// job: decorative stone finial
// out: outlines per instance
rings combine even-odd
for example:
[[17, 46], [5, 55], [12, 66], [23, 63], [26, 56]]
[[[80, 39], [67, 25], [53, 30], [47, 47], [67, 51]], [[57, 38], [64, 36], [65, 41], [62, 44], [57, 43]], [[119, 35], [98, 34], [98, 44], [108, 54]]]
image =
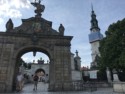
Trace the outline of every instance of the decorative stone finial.
[[41, 4], [41, 0], [35, 0], [35, 2], [31, 3], [34, 7], [36, 7], [35, 13], [36, 13], [35, 17], [37, 18], [41, 18], [42, 15], [41, 12], [44, 12], [45, 6]]
[[76, 49], [76, 57], [78, 57], [78, 51]]
[[10, 18], [6, 24], [6, 31], [8, 32], [13, 29], [13, 23], [11, 19]]
[[60, 23], [59, 30], [60, 35], [62, 35], [63, 37], [65, 29], [63, 25], [61, 24]]
[[33, 55], [35, 58], [36, 54], [36, 51], [33, 51]]

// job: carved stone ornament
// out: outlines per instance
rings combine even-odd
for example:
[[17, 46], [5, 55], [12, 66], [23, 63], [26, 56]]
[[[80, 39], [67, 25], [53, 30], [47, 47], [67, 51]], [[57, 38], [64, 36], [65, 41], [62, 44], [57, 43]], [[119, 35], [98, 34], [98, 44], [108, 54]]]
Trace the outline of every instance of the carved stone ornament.
[[62, 35], [64, 35], [64, 31], [65, 29], [63, 25], [61, 24], [60, 23], [59, 30], [60, 35], [64, 36]]
[[34, 45], [37, 44], [38, 40], [38, 37], [36, 33], [33, 33], [31, 37], [31, 41], [32, 40]]
[[41, 18], [41, 14], [42, 16], [41, 12], [44, 12], [45, 6], [39, 3], [41, 3], [41, 0], [35, 0], [35, 2], [31, 3], [34, 7], [36, 7], [35, 13], [36, 13], [35, 17], [37, 18]]
[[8, 32], [13, 29], [13, 23], [11, 19], [10, 18], [6, 24], [6, 31]]
[[39, 23], [33, 23], [32, 27], [33, 27], [34, 32], [40, 32], [41, 30], [41, 24]]

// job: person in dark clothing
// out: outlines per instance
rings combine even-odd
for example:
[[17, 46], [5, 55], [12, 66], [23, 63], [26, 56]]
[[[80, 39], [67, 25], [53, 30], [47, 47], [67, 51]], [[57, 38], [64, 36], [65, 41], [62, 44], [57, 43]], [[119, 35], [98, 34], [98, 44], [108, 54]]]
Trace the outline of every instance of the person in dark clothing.
[[34, 84], [34, 89], [32, 90], [37, 90], [37, 86], [39, 77], [38, 77], [36, 73], [33, 78]]

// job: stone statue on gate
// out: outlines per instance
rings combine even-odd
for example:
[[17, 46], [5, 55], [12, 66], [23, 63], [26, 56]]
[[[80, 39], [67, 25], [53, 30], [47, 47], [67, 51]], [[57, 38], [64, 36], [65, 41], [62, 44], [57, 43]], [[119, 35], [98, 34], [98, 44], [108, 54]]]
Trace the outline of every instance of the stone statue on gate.
[[11, 19], [10, 18], [6, 24], [6, 31], [8, 32], [13, 29], [13, 23]]
[[64, 34], [65, 29], [64, 26], [61, 24], [60, 24], [59, 29], [59, 33], [62, 37]]

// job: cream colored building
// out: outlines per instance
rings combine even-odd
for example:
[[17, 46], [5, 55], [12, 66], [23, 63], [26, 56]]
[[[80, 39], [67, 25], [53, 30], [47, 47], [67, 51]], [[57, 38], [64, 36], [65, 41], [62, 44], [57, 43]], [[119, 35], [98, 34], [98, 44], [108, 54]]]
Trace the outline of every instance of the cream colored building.
[[[76, 55], [74, 58], [74, 54], [71, 53], [71, 72], [72, 78], [71, 76], [72, 80], [73, 81], [82, 80], [82, 74], [80, 68], [81, 70], [81, 59], [78, 55], [78, 51], [76, 51]], [[41, 69], [45, 71], [45, 74], [48, 74], [48, 78], [49, 76], [49, 63], [42, 64], [34, 63], [32, 64], [31, 65], [31, 69], [27, 70], [26, 68], [23, 72], [23, 73], [29, 75], [29, 77], [33, 77], [31, 76], [34, 75], [35, 72], [39, 69]]]

